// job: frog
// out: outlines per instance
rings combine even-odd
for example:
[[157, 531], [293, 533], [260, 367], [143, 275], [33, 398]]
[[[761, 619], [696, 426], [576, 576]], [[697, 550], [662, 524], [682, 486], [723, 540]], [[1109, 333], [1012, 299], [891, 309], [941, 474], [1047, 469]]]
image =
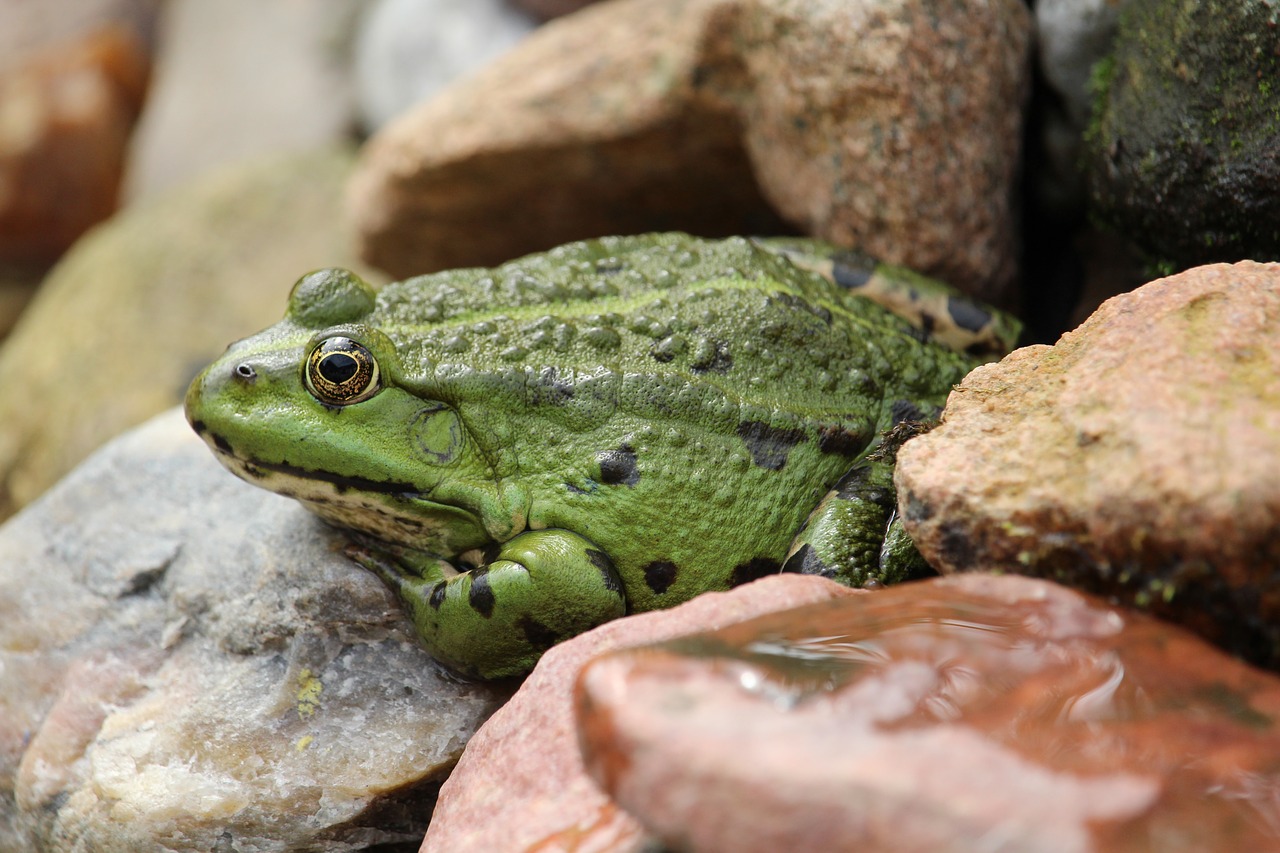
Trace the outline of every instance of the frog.
[[[440, 664], [463, 677], [488, 680], [524, 676], [549, 647], [617, 617], [666, 607], [784, 570], [820, 576], [871, 589], [928, 571], [897, 516], [891, 469], [904, 430], [936, 422], [949, 392], [971, 369], [1009, 347], [1015, 321], [919, 276], [805, 239], [697, 238], [679, 232], [581, 240], [497, 266], [437, 272], [374, 288], [348, 269], [321, 269], [296, 281], [282, 321], [231, 346], [193, 381], [185, 398], [186, 419], [223, 465], [244, 480], [292, 498], [350, 536], [352, 560], [378, 575], [402, 601], [422, 645]], [[950, 344], [937, 339], [959, 328], [964, 332]]]

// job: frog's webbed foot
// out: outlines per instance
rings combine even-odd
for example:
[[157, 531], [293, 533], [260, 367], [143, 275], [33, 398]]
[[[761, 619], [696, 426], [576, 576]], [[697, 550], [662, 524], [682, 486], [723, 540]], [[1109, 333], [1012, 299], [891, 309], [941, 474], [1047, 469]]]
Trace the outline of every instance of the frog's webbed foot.
[[891, 433], [886, 440], [887, 448], [857, 465], [842, 477], [811, 514], [792, 544], [783, 570], [827, 577], [850, 586], [861, 587], [892, 583], [933, 573], [912, 542], [896, 513], [896, 494], [892, 479], [896, 446], [919, 430], [915, 426], [895, 435]]
[[550, 529], [522, 533], [499, 547], [488, 564], [460, 573], [445, 559], [405, 549], [361, 544], [348, 550], [354, 560], [378, 574], [404, 601], [425, 647], [439, 662], [464, 675], [488, 680], [527, 673], [547, 647], [626, 613], [623, 587], [609, 557], [584, 538], [566, 530]]

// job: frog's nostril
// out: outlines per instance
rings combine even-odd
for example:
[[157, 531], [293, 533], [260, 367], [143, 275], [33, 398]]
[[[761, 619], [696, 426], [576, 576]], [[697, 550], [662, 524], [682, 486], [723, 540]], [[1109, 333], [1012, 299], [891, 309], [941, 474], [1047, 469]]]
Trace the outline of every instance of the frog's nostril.
[[234, 375], [239, 379], [246, 381], [251, 381], [257, 378], [256, 371], [251, 364], [245, 363], [239, 363], [234, 369]]

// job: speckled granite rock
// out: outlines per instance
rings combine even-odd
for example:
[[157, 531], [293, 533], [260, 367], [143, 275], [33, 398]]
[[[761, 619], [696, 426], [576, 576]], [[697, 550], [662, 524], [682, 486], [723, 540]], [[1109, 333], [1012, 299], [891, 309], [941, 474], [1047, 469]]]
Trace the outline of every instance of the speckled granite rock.
[[488, 265], [574, 239], [610, 233], [681, 229], [704, 235], [775, 232], [782, 228], [770, 206], [801, 230], [934, 275], [987, 298], [998, 297], [1013, 275], [1015, 224], [1011, 214], [1030, 29], [1028, 12], [1019, 0], [921, 2], [917, 0], [867, 0], [851, 4], [812, 4], [789, 0], [623, 0], [592, 6], [543, 27], [498, 61], [386, 127], [367, 146], [351, 192], [366, 259], [397, 276], [456, 266]]
[[1198, 267], [1112, 299], [1054, 346], [1027, 347], [971, 373], [949, 397], [942, 426], [904, 445], [895, 468], [900, 513], [924, 556], [940, 571], [1001, 570], [1040, 575], [1150, 608], [1257, 662], [1280, 666], [1280, 349], [1280, 265], [1243, 263]]
[[181, 401], [192, 376], [229, 343], [280, 318], [293, 281], [309, 270], [330, 265], [359, 267], [340, 216], [342, 186], [353, 157], [343, 148], [264, 159], [237, 166], [131, 208], [80, 242], [51, 273], [19, 324], [0, 350], [0, 369], [5, 390], [0, 405], [0, 519], [35, 497], [108, 438]]
[[1033, 579], [975, 574], [909, 584], [775, 613], [713, 632], [597, 658], [584, 669], [576, 694], [586, 766], [603, 787], [673, 850], [741, 853], [810, 850], [1085, 853], [1280, 849], [1280, 805], [1274, 797], [1280, 764], [1280, 680], [1229, 657], [1184, 631], [1140, 614], [1121, 612], [1062, 587]]
[[0, 531], [0, 849], [55, 853], [266, 850], [342, 851], [420, 839], [437, 789], [471, 733], [505, 697], [495, 688], [461, 684], [441, 672], [421, 649], [391, 592], [340, 553], [342, 538], [291, 501], [254, 488], [226, 474], [175, 410], [107, 447]]
[[1121, 19], [1112, 61], [1098, 74], [1101, 85], [1085, 157], [1094, 209], [1149, 252], [1183, 267], [1217, 261], [1280, 259], [1280, 117], [1280, 9], [1273, 0], [1204, 0], [1190, 4], [1161, 0], [1130, 0]]
[[150, 30], [156, 4], [147, 0], [49, 0], [40, 4], [0, 0], [0, 262], [47, 266], [90, 227], [108, 217], [116, 209], [128, 142], [146, 93], [151, 63]]
[[422, 850], [426, 853], [482, 853], [536, 849], [542, 853], [619, 853], [649, 849], [651, 841], [635, 821], [609, 801], [594, 785], [583, 770], [574, 729], [572, 698], [573, 681], [586, 660], [603, 652], [739, 622], [761, 614], [802, 604], [864, 594], [813, 576], [773, 575], [724, 593], [709, 593], [679, 607], [613, 621], [548, 650], [514, 698], [476, 734], [443, 790]]

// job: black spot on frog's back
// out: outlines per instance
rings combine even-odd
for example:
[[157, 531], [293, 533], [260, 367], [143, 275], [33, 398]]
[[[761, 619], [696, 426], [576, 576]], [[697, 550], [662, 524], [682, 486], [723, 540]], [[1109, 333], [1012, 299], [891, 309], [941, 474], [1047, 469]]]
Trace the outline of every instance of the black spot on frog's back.
[[664, 560], [657, 560], [647, 564], [642, 569], [646, 584], [656, 594], [662, 594], [674, 583], [678, 575], [678, 567], [672, 562]]
[[778, 428], [762, 421], [748, 421], [739, 424], [737, 431], [739, 436], [744, 442], [755, 465], [771, 470], [782, 470], [785, 466], [791, 449], [803, 440], [805, 436], [803, 430], [796, 428]]
[[638, 483], [640, 476], [637, 465], [637, 459], [635, 451], [627, 444], [622, 444], [618, 449], [603, 451], [596, 454], [596, 460], [600, 468], [600, 482], [610, 486], [620, 484], [632, 487]]
[[947, 310], [952, 322], [961, 329], [975, 333], [980, 331], [993, 321], [992, 314], [975, 303], [971, 300], [959, 297], [949, 296], [947, 300]]
[[488, 572], [487, 568], [481, 567], [470, 571], [469, 605], [482, 616], [486, 618], [491, 617], [496, 603], [495, 596], [487, 577]]
[[735, 587], [772, 574], [777, 574], [780, 570], [781, 565], [778, 560], [768, 557], [756, 557], [738, 565], [733, 570], [729, 578], [729, 586]]

